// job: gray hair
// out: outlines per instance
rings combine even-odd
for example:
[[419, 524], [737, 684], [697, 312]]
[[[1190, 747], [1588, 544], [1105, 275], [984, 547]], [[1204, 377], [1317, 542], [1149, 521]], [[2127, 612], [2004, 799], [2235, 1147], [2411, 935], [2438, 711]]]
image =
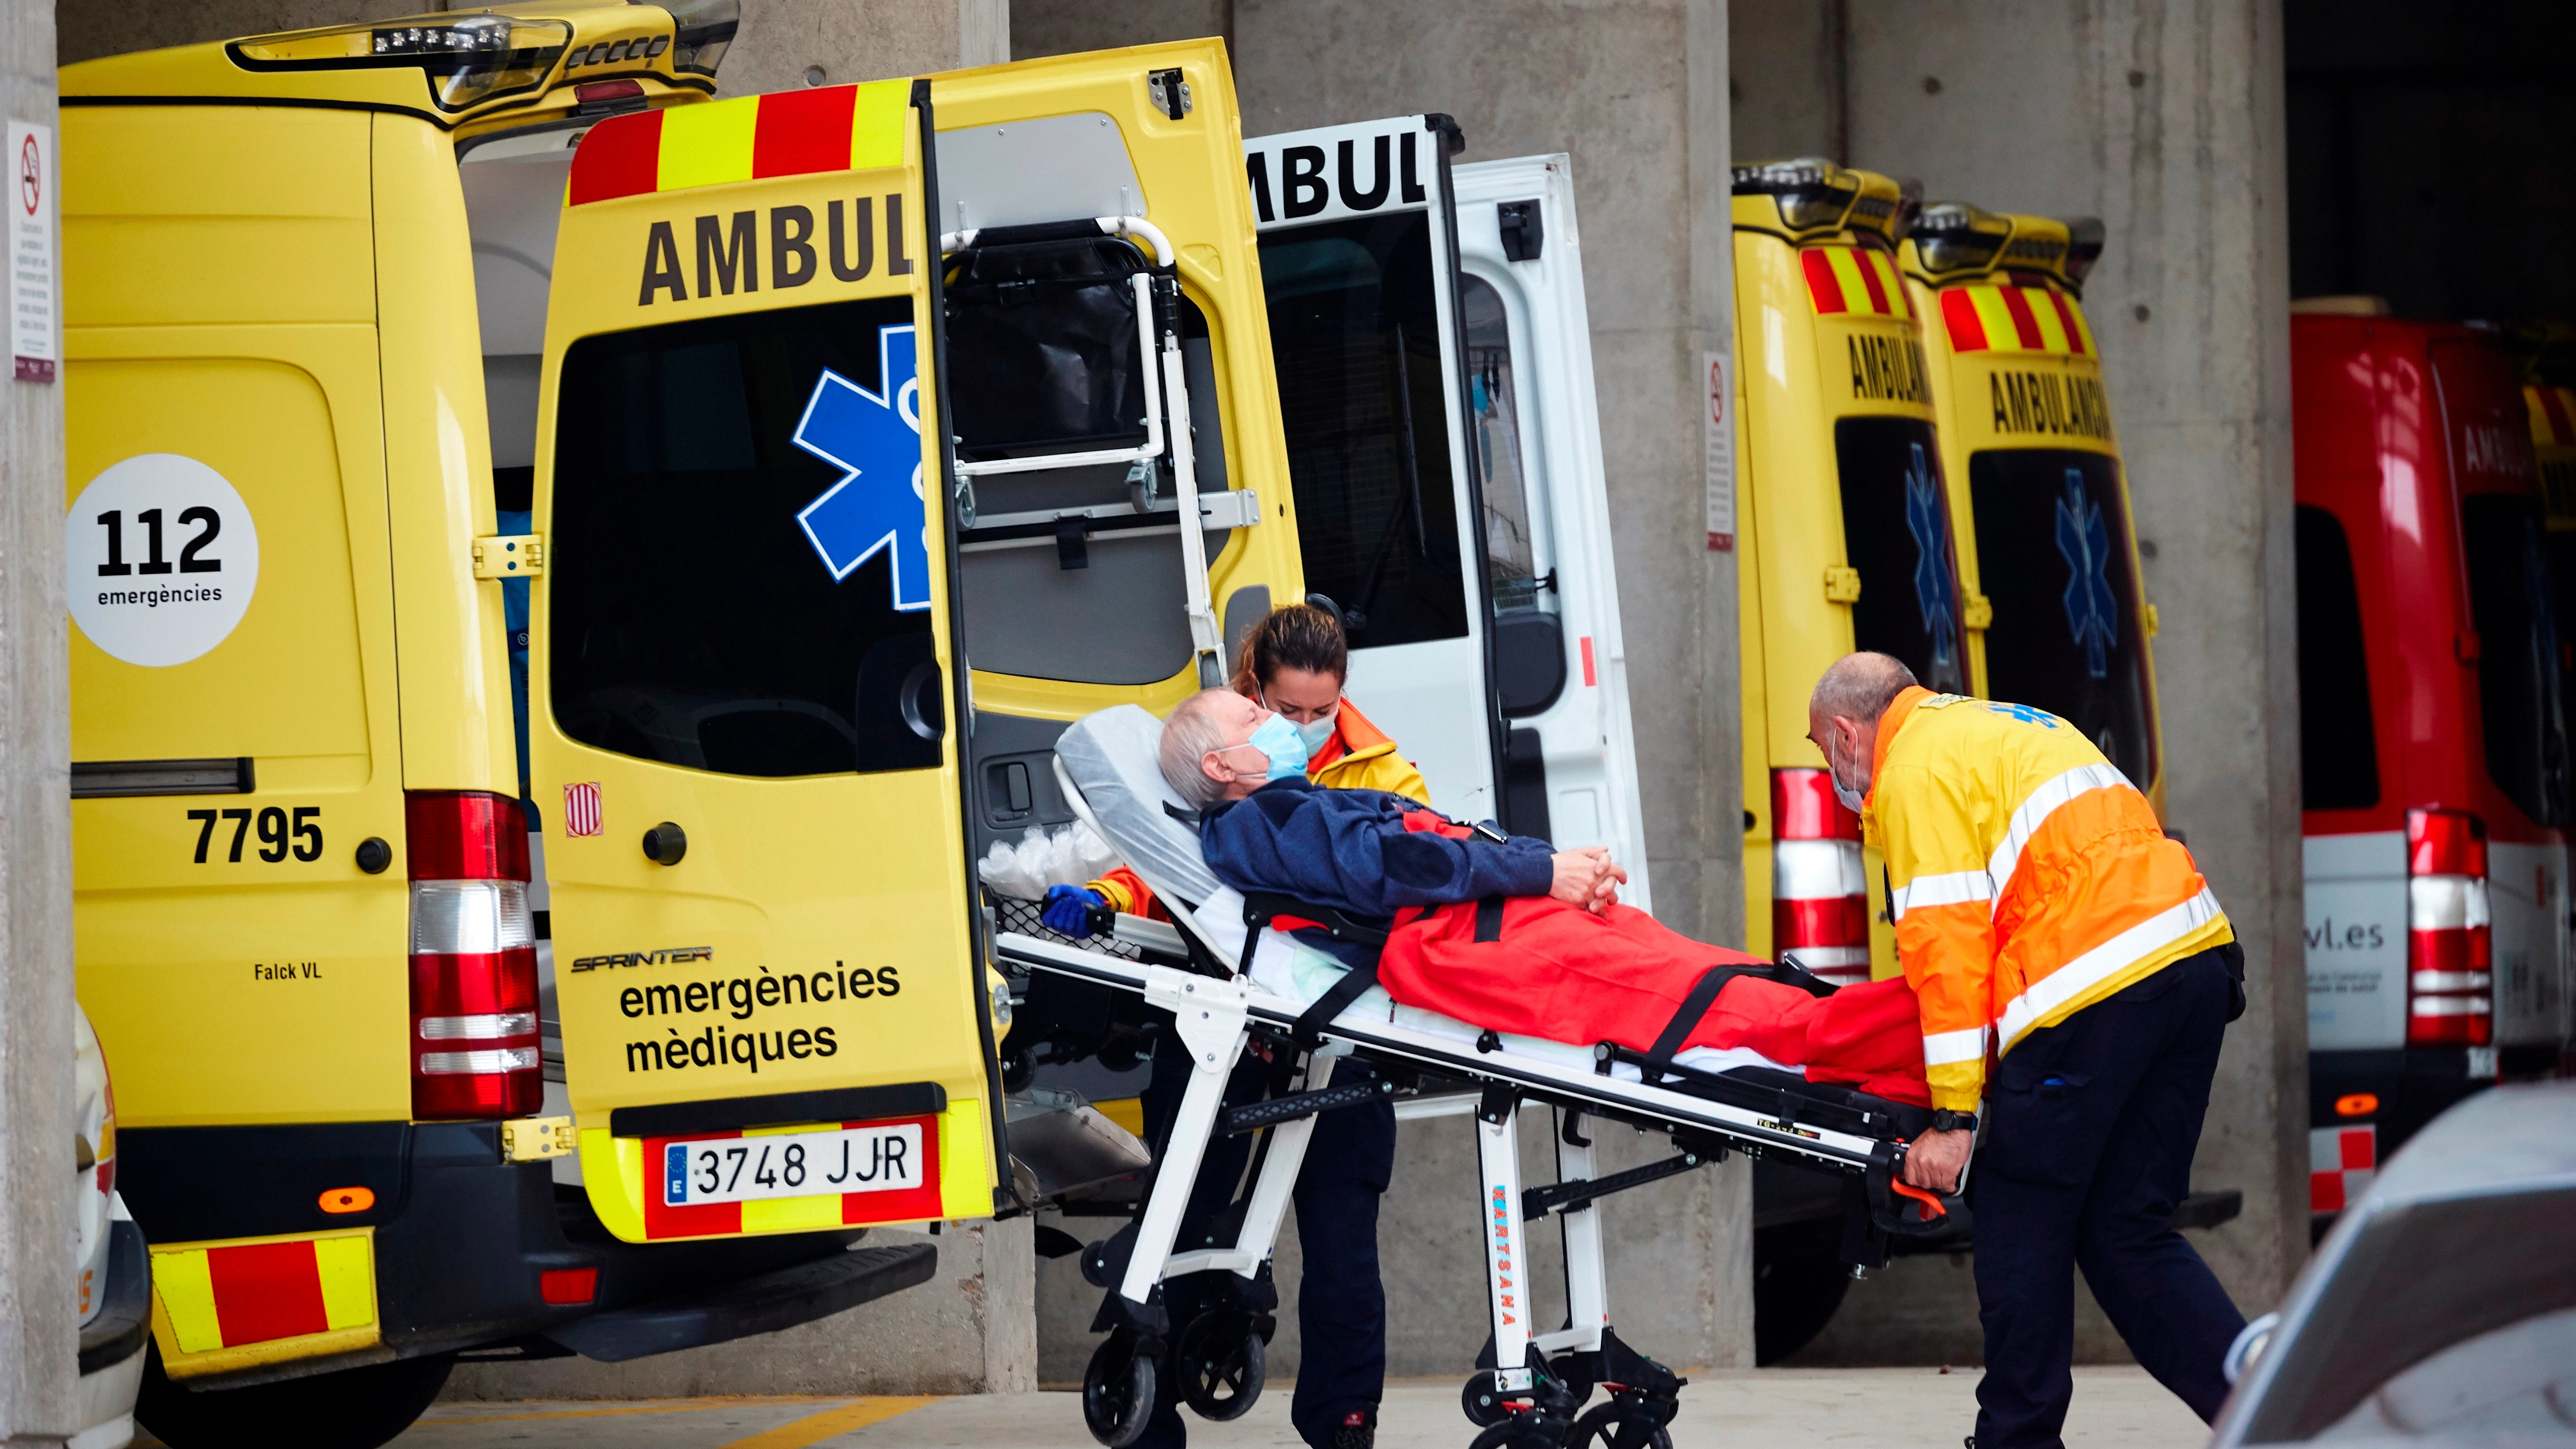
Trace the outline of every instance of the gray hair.
[[1901, 692], [1919, 683], [1906, 664], [1887, 654], [1863, 651], [1846, 655], [1828, 668], [1815, 687], [1810, 700], [1811, 711], [1874, 725]]
[[1158, 765], [1165, 780], [1189, 807], [1204, 810], [1223, 799], [1227, 786], [1209, 776], [1201, 766], [1205, 754], [1227, 747], [1224, 731], [1213, 711], [1214, 702], [1231, 694], [1230, 690], [1208, 688], [1183, 701], [1167, 719], [1158, 746]]

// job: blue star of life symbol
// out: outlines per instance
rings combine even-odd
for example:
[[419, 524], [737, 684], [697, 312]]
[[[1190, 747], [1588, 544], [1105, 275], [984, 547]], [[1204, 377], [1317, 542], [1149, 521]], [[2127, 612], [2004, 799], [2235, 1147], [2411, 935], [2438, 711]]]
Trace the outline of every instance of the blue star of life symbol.
[[892, 608], [915, 612], [931, 605], [923, 491], [915, 328], [906, 324], [879, 329], [881, 393], [871, 391], [827, 368], [819, 377], [792, 439], [797, 447], [844, 470], [842, 477], [797, 514], [795, 518], [835, 582], [843, 580], [881, 550], [891, 550]]
[[1922, 445], [1913, 443], [1906, 481], [1906, 517], [1918, 550], [1914, 581], [1920, 614], [1932, 644], [1932, 661], [1937, 669], [1953, 665], [1956, 655], [1955, 609], [1946, 516], [1937, 480], [1932, 474]]
[[1991, 712], [2005, 714], [2025, 724], [2036, 724], [2052, 730], [2058, 726], [2057, 718], [2047, 712], [2026, 705], [2001, 703], [1992, 703], [1987, 706]]
[[2085, 494], [2081, 470], [2068, 468], [2065, 477], [2065, 493], [2056, 505], [2055, 544], [2072, 572], [2062, 598], [2073, 643], [2084, 649], [2089, 676], [2098, 679], [2108, 676], [2108, 651], [2118, 642], [2117, 603], [2107, 577], [2111, 550], [2105, 521], [2099, 506]]

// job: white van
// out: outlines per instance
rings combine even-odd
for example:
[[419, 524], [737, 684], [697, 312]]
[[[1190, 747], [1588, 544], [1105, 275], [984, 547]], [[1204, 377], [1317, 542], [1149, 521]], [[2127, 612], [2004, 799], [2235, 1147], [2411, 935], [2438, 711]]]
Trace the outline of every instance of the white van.
[[1306, 586], [1341, 613], [1352, 645], [1348, 692], [1422, 771], [1437, 809], [1569, 846], [1606, 845], [1632, 874], [1625, 899], [1644, 909], [1650, 900], [1571, 178], [1565, 155], [1451, 165], [1464, 140], [1446, 115], [1347, 123], [1245, 141]]

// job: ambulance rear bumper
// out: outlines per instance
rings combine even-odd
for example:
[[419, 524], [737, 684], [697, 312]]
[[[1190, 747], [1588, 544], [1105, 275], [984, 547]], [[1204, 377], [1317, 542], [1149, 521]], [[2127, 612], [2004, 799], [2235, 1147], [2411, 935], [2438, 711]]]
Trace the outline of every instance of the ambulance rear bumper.
[[[504, 1162], [497, 1123], [362, 1123], [251, 1127], [129, 1129], [120, 1133], [120, 1183], [135, 1218], [155, 1246], [372, 1227], [379, 1345], [196, 1380], [206, 1386], [298, 1376], [368, 1362], [515, 1344], [540, 1356], [556, 1342], [580, 1349], [585, 1320], [609, 1318], [588, 1340], [622, 1358], [707, 1342], [809, 1321], [924, 1280], [934, 1257], [930, 1245], [845, 1252], [864, 1229], [638, 1246], [617, 1240], [597, 1222], [579, 1188], [555, 1185], [549, 1162]], [[374, 1192], [374, 1205], [363, 1212], [325, 1213], [323, 1198], [349, 1186]], [[867, 1266], [799, 1278], [794, 1270], [847, 1258]]]

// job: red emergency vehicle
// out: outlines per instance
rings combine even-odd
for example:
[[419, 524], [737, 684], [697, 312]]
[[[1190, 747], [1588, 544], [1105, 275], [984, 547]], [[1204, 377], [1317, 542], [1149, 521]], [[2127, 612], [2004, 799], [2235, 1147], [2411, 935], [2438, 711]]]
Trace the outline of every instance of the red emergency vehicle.
[[2544, 552], [2542, 500], [2519, 375], [2488, 329], [2392, 319], [2365, 298], [2297, 306], [2292, 332], [2313, 1209], [2330, 1215], [2359, 1194], [2379, 1160], [2442, 1108], [2498, 1077], [2551, 1071], [2567, 1032], [2569, 755], [2561, 672], [2567, 666]]

